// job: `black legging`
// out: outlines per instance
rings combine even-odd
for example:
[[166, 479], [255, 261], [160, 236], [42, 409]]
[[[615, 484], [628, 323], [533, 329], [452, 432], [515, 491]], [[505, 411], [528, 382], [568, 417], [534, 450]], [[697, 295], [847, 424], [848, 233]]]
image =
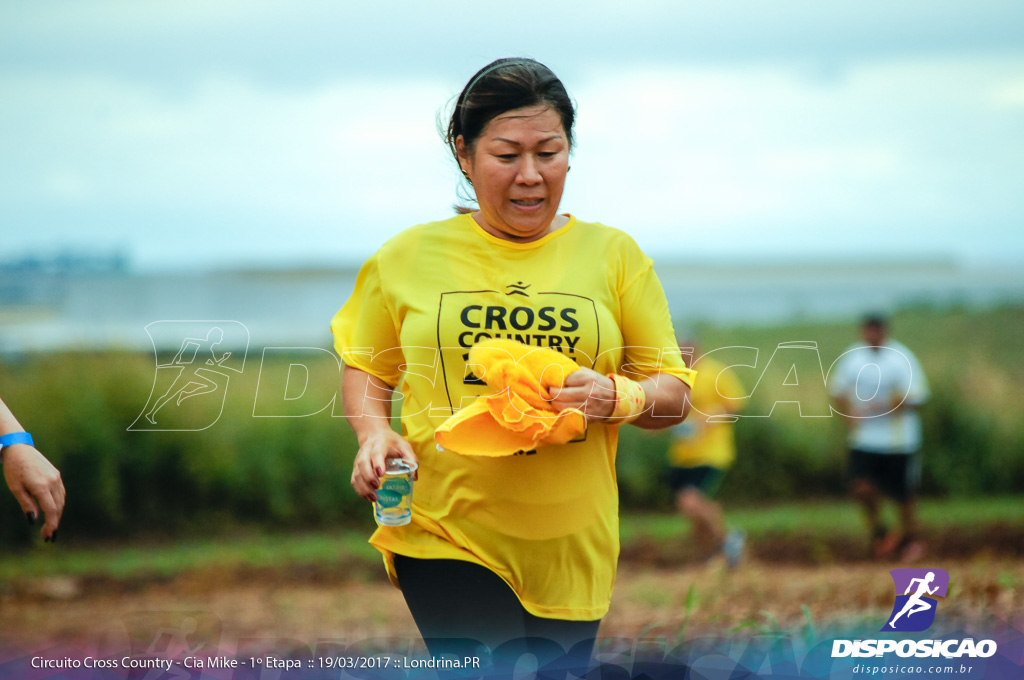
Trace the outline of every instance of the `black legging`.
[[552, 671], [575, 669], [580, 676], [589, 662], [600, 621], [573, 621], [538, 617], [526, 611], [506, 582], [487, 568], [467, 561], [442, 559], [418, 559], [395, 554], [394, 563], [397, 577], [407, 604], [431, 655], [458, 657], [480, 655], [479, 643], [495, 654], [494, 662], [515, 664], [521, 654], [534, 654], [540, 668], [548, 667]]

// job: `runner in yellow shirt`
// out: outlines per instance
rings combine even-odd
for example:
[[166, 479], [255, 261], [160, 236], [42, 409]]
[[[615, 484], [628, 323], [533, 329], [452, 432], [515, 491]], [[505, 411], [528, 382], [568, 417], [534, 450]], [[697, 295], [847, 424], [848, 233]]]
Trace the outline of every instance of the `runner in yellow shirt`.
[[[411, 524], [377, 529], [370, 542], [382, 552], [390, 578], [401, 590], [432, 653], [465, 652], [453, 639], [472, 639], [493, 649], [510, 639], [547, 638], [566, 652], [565, 662], [578, 669], [589, 657], [597, 627], [609, 607], [619, 547], [615, 459], [618, 428], [627, 421], [650, 430], [682, 421], [692, 377], [677, 348], [666, 301], [650, 260], [624, 232], [558, 212], [572, 141], [574, 108], [561, 82], [545, 66], [528, 59], [503, 59], [476, 73], [457, 100], [447, 140], [475, 195], [480, 209], [412, 228], [387, 242], [362, 268], [353, 294], [332, 322], [336, 348], [345, 363], [342, 388], [345, 413], [360, 442], [352, 477], [353, 488], [366, 499], [374, 499], [386, 458], [397, 457], [419, 462]], [[549, 393], [553, 410], [580, 408], [586, 416], [587, 430], [575, 440], [499, 457], [477, 457], [439, 449], [433, 435], [438, 426], [477, 397], [492, 393], [467, 364], [469, 348], [493, 337], [560, 352], [581, 366]], [[388, 427], [392, 392], [400, 386], [403, 396], [401, 436]], [[531, 652], [547, 656], [551, 646]]]
[[671, 428], [672, 438], [669, 451], [669, 483], [674, 492], [677, 509], [691, 521], [695, 537], [708, 554], [723, 553], [730, 567], [737, 567], [744, 551], [745, 535], [739, 528], [727, 531], [721, 505], [713, 499], [726, 471], [733, 463], [736, 453], [733, 425], [746, 402], [746, 392], [733, 372], [710, 355], [700, 356], [695, 342], [685, 339], [681, 344], [682, 350], [693, 357], [693, 367], [702, 375], [691, 391], [691, 413], [685, 422]]

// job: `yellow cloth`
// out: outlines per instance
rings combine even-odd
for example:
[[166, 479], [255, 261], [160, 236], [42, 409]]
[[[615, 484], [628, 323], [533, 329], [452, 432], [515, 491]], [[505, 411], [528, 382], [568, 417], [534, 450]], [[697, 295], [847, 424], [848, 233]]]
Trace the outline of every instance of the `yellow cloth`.
[[692, 411], [685, 422], [672, 428], [672, 439], [669, 452], [670, 463], [675, 466], [684, 467], [709, 466], [725, 470], [734, 462], [736, 450], [733, 423], [721, 418], [722, 413], [739, 413], [746, 404], [746, 391], [733, 371], [707, 354], [694, 364], [701, 374], [701, 380], [692, 386], [691, 395]]
[[661, 380], [693, 379], [679, 354], [665, 297], [650, 260], [627, 234], [615, 229], [570, 218], [567, 225], [531, 243], [513, 243], [484, 232], [469, 214], [410, 228], [389, 241], [363, 265], [350, 298], [332, 322], [336, 350], [345, 363], [402, 389], [402, 429], [420, 461], [410, 525], [378, 528], [369, 541], [383, 553], [394, 582], [390, 559], [394, 553], [415, 557], [461, 559], [483, 565], [508, 582], [527, 610], [540, 617], [593, 621], [605, 615], [610, 602], [619, 547], [615, 455], [619, 427], [591, 423], [581, 441], [543, 446], [516, 455], [495, 457], [459, 455], [437, 449], [434, 431], [449, 417], [495, 389], [479, 381], [467, 365], [469, 348], [487, 338], [509, 339], [560, 352], [580, 366], [635, 378], [662, 372]]
[[557, 410], [551, 406], [549, 387], [561, 387], [566, 376], [580, 368], [577, 364], [559, 352], [546, 348], [530, 347], [514, 340], [490, 339], [476, 344], [469, 352], [468, 365], [476, 376], [500, 392], [479, 398], [444, 422], [435, 432], [435, 439], [445, 449], [468, 455], [497, 456], [510, 455], [543, 445], [565, 444], [583, 433], [586, 428], [586, 417], [577, 409]]

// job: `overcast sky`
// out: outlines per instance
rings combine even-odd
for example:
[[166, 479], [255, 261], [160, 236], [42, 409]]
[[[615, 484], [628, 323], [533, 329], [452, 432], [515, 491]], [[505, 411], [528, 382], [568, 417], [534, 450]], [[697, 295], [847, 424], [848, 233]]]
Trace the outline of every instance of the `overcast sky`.
[[479, 2], [195, 1], [1, 2], [0, 16], [0, 260], [73, 251], [126, 253], [137, 269], [348, 264], [360, 261], [405, 226], [450, 216], [459, 176], [437, 132], [437, 118], [475, 71], [496, 57], [522, 55], [540, 59], [558, 73], [579, 105], [578, 142], [561, 209], [631, 232], [645, 250], [660, 258], [746, 259], [951, 256], [968, 263], [1024, 263], [1024, 2], [1009, 0], [862, 2], [779, 1], [486, 3]]

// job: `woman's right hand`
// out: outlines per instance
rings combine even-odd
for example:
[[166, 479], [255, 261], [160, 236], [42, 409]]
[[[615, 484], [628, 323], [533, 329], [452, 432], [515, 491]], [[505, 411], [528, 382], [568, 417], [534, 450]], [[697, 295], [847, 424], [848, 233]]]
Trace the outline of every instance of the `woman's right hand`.
[[355, 458], [351, 482], [354, 489], [358, 495], [371, 501], [376, 501], [376, 492], [380, 484], [380, 479], [384, 474], [387, 459], [400, 458], [418, 465], [416, 456], [409, 442], [388, 426], [369, 434], [362, 442]]

